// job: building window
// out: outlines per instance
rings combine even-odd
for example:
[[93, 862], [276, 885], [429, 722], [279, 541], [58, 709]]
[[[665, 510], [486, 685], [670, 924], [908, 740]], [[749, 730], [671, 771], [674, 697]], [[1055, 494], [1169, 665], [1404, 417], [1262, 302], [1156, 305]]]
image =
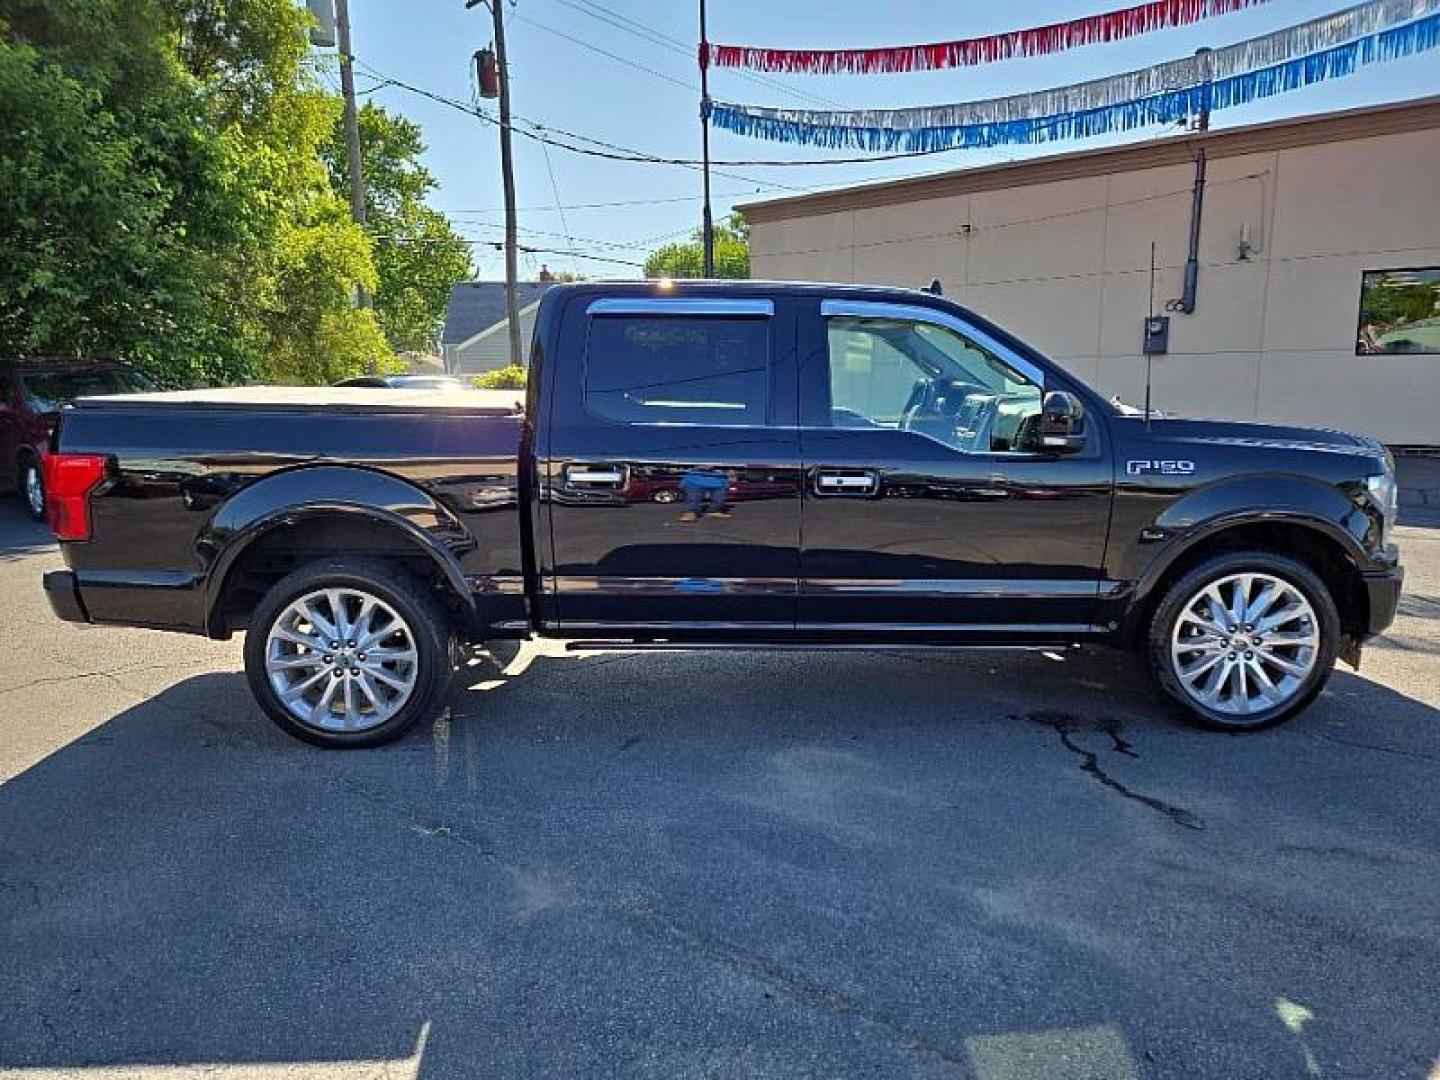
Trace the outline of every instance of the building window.
[[1361, 299], [1356, 354], [1440, 354], [1440, 267], [1367, 271], [1362, 274]]
[[672, 423], [729, 426], [765, 425], [767, 412], [769, 379], [769, 320], [754, 318], [663, 316], [607, 316], [592, 320], [586, 359], [585, 399], [588, 410], [605, 419], [625, 423]]

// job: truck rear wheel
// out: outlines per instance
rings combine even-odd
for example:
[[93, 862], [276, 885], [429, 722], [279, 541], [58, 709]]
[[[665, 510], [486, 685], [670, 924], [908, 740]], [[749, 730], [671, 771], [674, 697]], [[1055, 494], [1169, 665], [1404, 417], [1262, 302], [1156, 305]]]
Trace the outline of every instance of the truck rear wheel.
[[396, 566], [382, 560], [340, 559], [315, 562], [295, 570], [273, 586], [253, 612], [244, 650], [247, 679], [255, 699], [278, 726], [298, 739], [327, 748], [363, 748], [389, 743], [438, 711], [449, 689], [453, 670], [453, 630], [442, 607], [424, 586]]
[[1156, 607], [1148, 633], [1147, 660], [1159, 687], [1189, 718], [1210, 729], [1235, 732], [1260, 730], [1279, 724], [1305, 708], [1320, 693], [1332, 671], [1339, 645], [1340, 621], [1337, 608], [1323, 580], [1305, 564], [1271, 551], [1225, 553], [1205, 561], [1172, 584]]

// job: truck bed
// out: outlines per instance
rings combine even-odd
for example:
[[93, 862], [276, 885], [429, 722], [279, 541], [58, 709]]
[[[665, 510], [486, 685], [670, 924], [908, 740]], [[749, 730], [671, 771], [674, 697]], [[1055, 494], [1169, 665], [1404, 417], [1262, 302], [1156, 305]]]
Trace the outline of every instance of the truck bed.
[[148, 392], [78, 399], [76, 408], [134, 408], [186, 406], [268, 412], [310, 411], [320, 408], [344, 412], [412, 413], [418, 411], [483, 415], [511, 415], [523, 410], [525, 390], [420, 390], [355, 387], [250, 386], [208, 389]]

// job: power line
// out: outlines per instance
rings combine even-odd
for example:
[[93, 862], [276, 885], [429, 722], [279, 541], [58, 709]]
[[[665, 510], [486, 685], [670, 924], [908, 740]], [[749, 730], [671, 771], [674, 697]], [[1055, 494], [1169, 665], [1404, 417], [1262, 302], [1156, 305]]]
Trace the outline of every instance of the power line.
[[[655, 30], [593, 0], [557, 0], [557, 2], [655, 45], [694, 60], [697, 54], [696, 46]], [[738, 70], [738, 76], [754, 83], [806, 101], [836, 108], [844, 108], [841, 104], [815, 94], [795, 89], [774, 78]]]
[[689, 90], [699, 95], [699, 86], [664, 74], [642, 65], [619, 54], [608, 51], [579, 38], [517, 13], [512, 13], [512, 18], [536, 27], [591, 51], [646, 74]]
[[[530, 131], [511, 125], [514, 133], [536, 141], [546, 141], [552, 146], [582, 155], [633, 163], [669, 165], [699, 170], [704, 165], [699, 159], [662, 156], [557, 128], [518, 116], [514, 118], [536, 130]], [[841, 158], [811, 159], [724, 159], [711, 162], [712, 166], [743, 167], [801, 167], [879, 163], [895, 160], [922, 158], [964, 149], [956, 146]], [[486, 123], [499, 126], [498, 120], [476, 107], [388, 76], [367, 65], [366, 70], [377, 78], [386, 79], [392, 85], [474, 116]], [[712, 168], [714, 174], [758, 185], [797, 192], [810, 191], [814, 188], [801, 188]], [[598, 149], [574, 145], [539, 132], [549, 132], [592, 145]]]
[[[562, 205], [556, 177], [550, 157], [548, 145], [542, 142], [541, 147], [555, 202], [555, 207], [560, 219], [560, 223], [573, 258], [575, 242], [571, 235], [564, 209]], [[572, 271], [575, 269], [572, 261]]]
[[[697, 194], [680, 196], [570, 204], [565, 204], [563, 210], [575, 210], [643, 206], [698, 201], [703, 197]], [[484, 207], [476, 209], [456, 209], [444, 211], [451, 216], [464, 216], [499, 212], [503, 207]], [[558, 208], [551, 205], [535, 205], [518, 208], [523, 212], [549, 212]], [[716, 193], [715, 197], [723, 199], [740, 197], [755, 193], [748, 191], [727, 193]]]
[[[666, 158], [556, 128], [550, 128], [535, 121], [520, 117], [515, 117], [536, 130], [527, 130], [510, 123], [510, 131], [535, 141], [544, 141], [553, 146], [581, 155], [626, 162], [673, 165], [699, 171], [703, 164], [696, 159]], [[378, 78], [387, 79], [392, 85], [457, 110], [492, 125], [501, 126], [501, 122], [478, 107], [386, 75], [365, 64], [367, 72]], [[735, 173], [714, 169], [715, 174], [749, 183], [781, 190], [801, 191], [806, 190], [774, 181], [761, 180]], [[547, 131], [610, 149], [595, 149], [576, 145], [539, 133]]]
[[[518, 230], [533, 235], [564, 239], [568, 241], [620, 250], [647, 250], [655, 244], [693, 232], [693, 227], [689, 226], [652, 237], [628, 241], [615, 241], [586, 237], [576, 237], [566, 232], [558, 232], [517, 225]], [[461, 227], [478, 228], [501, 228], [500, 223], [487, 221], [469, 221], [459, 223]]]
[[[380, 242], [422, 245], [458, 242], [476, 246], [490, 247], [496, 250], [503, 250], [505, 245], [503, 240], [489, 240], [481, 238], [436, 238], [389, 236], [377, 236], [372, 238]], [[556, 248], [526, 245], [517, 245], [516, 251], [529, 254], [551, 254], [570, 255], [575, 258], [643, 268], [643, 262]]]

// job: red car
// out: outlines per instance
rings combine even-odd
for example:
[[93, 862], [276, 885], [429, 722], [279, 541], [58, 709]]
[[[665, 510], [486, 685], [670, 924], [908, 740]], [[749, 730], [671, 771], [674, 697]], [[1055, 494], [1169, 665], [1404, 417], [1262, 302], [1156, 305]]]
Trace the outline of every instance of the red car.
[[45, 512], [42, 465], [60, 410], [78, 397], [125, 393], [154, 389], [148, 378], [118, 362], [63, 359], [0, 360], [0, 486], [13, 482], [31, 516], [37, 521], [44, 520]]

